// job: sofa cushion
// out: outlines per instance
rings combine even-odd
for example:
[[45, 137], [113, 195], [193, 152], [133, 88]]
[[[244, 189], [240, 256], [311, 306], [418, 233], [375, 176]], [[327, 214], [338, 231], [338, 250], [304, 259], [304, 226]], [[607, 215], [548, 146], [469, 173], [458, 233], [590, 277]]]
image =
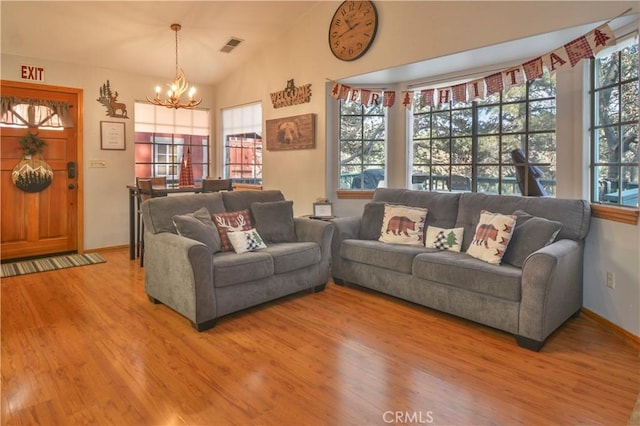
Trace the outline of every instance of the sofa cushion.
[[275, 274], [280, 274], [308, 267], [317, 264], [321, 261], [321, 253], [320, 246], [314, 242], [294, 242], [292, 243], [281, 243], [271, 244], [263, 251], [269, 254], [273, 257], [274, 271]]
[[388, 243], [410, 245], [424, 245], [424, 229], [427, 213], [427, 209], [423, 208], [386, 204], [384, 208], [384, 216], [379, 240]]
[[380, 238], [382, 225], [384, 217], [385, 203], [383, 202], [370, 202], [365, 204], [359, 230], [359, 238], [366, 240], [377, 240]]
[[257, 231], [264, 240], [269, 243], [286, 242], [293, 242], [297, 241], [293, 217], [293, 201], [275, 201], [273, 202], [257, 202], [251, 203], [251, 211]]
[[506, 250], [514, 230], [516, 219], [516, 215], [505, 215], [482, 210], [480, 214], [480, 218], [471, 244], [467, 250], [467, 254], [492, 264], [500, 265], [503, 256]]
[[351, 239], [347, 239], [342, 242], [340, 249], [340, 257], [347, 260], [375, 266], [407, 274], [411, 273], [412, 269], [413, 259], [416, 255], [430, 251], [434, 251], [434, 249], [428, 249], [423, 246], [401, 245], [395, 245], [377, 241]]
[[215, 287], [224, 287], [228, 286], [266, 278], [274, 274], [274, 269], [273, 259], [271, 255], [265, 252], [265, 250], [238, 254], [232, 251], [219, 253], [213, 256], [214, 282]]
[[173, 221], [177, 234], [201, 242], [208, 246], [214, 253], [220, 251], [221, 245], [219, 234], [216, 227], [211, 218], [211, 214], [205, 206], [194, 212], [182, 215], [173, 215]]
[[216, 213], [212, 214], [212, 219], [218, 231], [221, 242], [221, 251], [232, 251], [233, 247], [227, 235], [228, 232], [239, 231], [245, 231], [253, 228], [251, 217], [248, 209], [240, 211], [236, 211], [221, 213]]
[[503, 262], [519, 267], [523, 266], [525, 260], [530, 254], [551, 243], [555, 240], [562, 227], [561, 223], [534, 216], [518, 209], [514, 214], [517, 218], [516, 225], [511, 240], [503, 257]]
[[235, 252], [239, 254], [263, 249], [267, 247], [255, 228], [251, 228], [250, 230], [244, 231], [240, 231], [228, 232], [227, 235], [232, 245]]
[[448, 251], [436, 251], [438, 252], [424, 253], [416, 256], [413, 263], [413, 275], [417, 278], [433, 281], [478, 293], [512, 301], [520, 301], [521, 295], [521, 285], [522, 269], [507, 265], [498, 266], [482, 261], [464, 253], [459, 253]]
[[426, 248], [435, 248], [439, 250], [450, 250], [456, 252], [460, 252], [463, 239], [464, 227], [447, 229], [432, 226], [428, 226], [426, 231], [425, 244]]

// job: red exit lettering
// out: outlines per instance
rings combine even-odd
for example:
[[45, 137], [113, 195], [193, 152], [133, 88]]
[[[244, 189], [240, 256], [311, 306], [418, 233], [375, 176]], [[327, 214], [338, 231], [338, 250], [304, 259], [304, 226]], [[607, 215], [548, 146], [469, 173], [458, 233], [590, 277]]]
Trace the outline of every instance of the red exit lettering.
[[21, 65], [21, 78], [27, 80], [44, 81], [44, 68], [35, 66], [25, 65]]

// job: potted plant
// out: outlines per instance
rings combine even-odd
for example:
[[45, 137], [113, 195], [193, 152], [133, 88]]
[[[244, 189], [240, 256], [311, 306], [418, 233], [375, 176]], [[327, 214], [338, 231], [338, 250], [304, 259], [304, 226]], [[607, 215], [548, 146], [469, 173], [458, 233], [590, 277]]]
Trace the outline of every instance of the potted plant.
[[28, 132], [25, 136], [21, 137], [18, 141], [23, 152], [23, 158], [14, 168], [12, 172], [12, 179], [14, 184], [23, 191], [33, 193], [42, 191], [52, 184], [53, 176], [53, 172], [50, 166], [42, 159], [42, 154], [47, 144], [45, 140], [39, 137], [37, 132], [35, 133]]

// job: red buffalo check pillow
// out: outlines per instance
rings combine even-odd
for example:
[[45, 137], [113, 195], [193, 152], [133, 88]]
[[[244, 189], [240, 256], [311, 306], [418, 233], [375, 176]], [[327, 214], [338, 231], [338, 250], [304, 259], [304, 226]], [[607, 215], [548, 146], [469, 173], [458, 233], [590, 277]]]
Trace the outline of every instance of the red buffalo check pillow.
[[232, 244], [227, 234], [231, 232], [242, 231], [246, 231], [253, 228], [253, 224], [250, 215], [249, 210], [246, 209], [241, 211], [232, 212], [216, 213], [212, 214], [212, 220], [216, 226], [221, 240], [221, 251], [233, 251], [234, 249]]
[[383, 221], [379, 241], [390, 243], [409, 245], [424, 245], [424, 229], [427, 213], [427, 209], [423, 208], [385, 204]]
[[481, 260], [492, 264], [499, 265], [505, 252], [514, 230], [516, 219], [516, 215], [505, 215], [481, 210], [480, 219], [473, 239], [466, 253]]

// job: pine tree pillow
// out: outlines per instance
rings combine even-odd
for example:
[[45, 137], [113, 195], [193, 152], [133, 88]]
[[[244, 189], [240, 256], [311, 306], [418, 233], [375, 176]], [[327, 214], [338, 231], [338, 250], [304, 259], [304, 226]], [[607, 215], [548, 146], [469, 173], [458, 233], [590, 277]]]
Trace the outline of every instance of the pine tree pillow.
[[446, 229], [433, 226], [428, 226], [426, 231], [425, 246], [428, 248], [435, 248], [441, 250], [448, 250], [456, 252], [460, 252], [463, 239], [464, 228], [462, 227], [458, 228]]

